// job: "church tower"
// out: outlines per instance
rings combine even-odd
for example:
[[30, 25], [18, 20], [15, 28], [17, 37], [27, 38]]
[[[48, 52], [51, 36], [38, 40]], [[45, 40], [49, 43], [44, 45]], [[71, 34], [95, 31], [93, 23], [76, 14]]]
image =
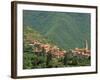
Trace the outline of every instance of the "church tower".
[[85, 49], [88, 50], [88, 42], [89, 41], [85, 40]]

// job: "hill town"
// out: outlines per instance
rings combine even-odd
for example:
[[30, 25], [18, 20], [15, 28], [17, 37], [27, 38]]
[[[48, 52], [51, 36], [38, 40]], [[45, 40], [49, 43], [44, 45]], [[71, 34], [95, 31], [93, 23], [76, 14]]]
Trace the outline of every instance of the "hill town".
[[[33, 40], [29, 45], [33, 47], [33, 52], [37, 54], [38, 55], [42, 53], [42, 52], [46, 54], [51, 53], [53, 57], [58, 57], [56, 58], [63, 57], [65, 57], [63, 56], [69, 52], [67, 50], [63, 50], [58, 47], [59, 46], [53, 45], [53, 46], [48, 43], [44, 44], [40, 42], [37, 40]], [[89, 57], [90, 55], [90, 50], [88, 48], [88, 43], [86, 39], [84, 48], [80, 48], [70, 49], [71, 53], [73, 53], [74, 56], [85, 56]]]

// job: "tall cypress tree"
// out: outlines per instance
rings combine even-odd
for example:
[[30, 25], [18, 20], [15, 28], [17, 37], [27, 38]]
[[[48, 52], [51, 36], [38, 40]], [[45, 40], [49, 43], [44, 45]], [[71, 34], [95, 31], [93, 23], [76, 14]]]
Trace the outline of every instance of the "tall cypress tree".
[[68, 53], [67, 51], [64, 55], [64, 64], [66, 67], [68, 60]]
[[48, 53], [47, 51], [47, 55], [46, 66], [49, 67], [50, 67], [49, 64], [52, 59], [52, 55], [50, 50]]

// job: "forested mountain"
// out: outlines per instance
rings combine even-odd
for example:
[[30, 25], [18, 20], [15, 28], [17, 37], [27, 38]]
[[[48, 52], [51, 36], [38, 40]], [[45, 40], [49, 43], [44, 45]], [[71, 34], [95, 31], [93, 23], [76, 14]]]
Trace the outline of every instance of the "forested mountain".
[[34, 11], [24, 10], [23, 13], [23, 22], [24, 28], [30, 27], [30, 26], [36, 31], [40, 34], [44, 36], [46, 38], [51, 41], [55, 44], [62, 48], [67, 49], [72, 49], [76, 47], [82, 48], [84, 43], [82, 43], [86, 40], [88, 40], [89, 47], [90, 49], [90, 31], [91, 33], [90, 24], [90, 14], [86, 13], [75, 13], [65, 12], [67, 13], [63, 12], [56, 12], [40, 11]]

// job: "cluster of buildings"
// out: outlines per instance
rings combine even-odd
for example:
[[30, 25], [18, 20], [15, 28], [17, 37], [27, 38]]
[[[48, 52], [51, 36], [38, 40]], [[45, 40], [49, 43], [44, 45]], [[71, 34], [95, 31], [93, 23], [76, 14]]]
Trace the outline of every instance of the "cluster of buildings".
[[88, 43], [86, 39], [84, 48], [76, 48], [73, 50], [72, 51], [74, 54], [79, 55], [87, 56], [91, 56], [91, 52], [88, 48]]
[[45, 54], [51, 53], [53, 56], [59, 58], [60, 57], [64, 57], [64, 54], [67, 52], [64, 50], [60, 50], [59, 47], [55, 46], [56, 45], [51, 45], [48, 43], [44, 44], [39, 42], [40, 41], [35, 40], [31, 42], [33, 43], [29, 44], [31, 45], [35, 48], [32, 48], [35, 50], [32, 50], [36, 53], [41, 53], [43, 50]]
[[[33, 48], [33, 52], [38, 53], [40, 53], [44, 51], [45, 54], [51, 53], [53, 56], [59, 58], [60, 57], [64, 57], [65, 53], [67, 53], [67, 51], [65, 50], [60, 50], [59, 47], [58, 47], [55, 45], [51, 45], [48, 43], [44, 44], [40, 42], [37, 40], [33, 40], [31, 44], [29, 45], [31, 45], [35, 48]], [[79, 55], [86, 56], [90, 56], [90, 52], [91, 53], [89, 49], [88, 48], [88, 43], [86, 39], [84, 48], [76, 48], [70, 51], [75, 55]]]

